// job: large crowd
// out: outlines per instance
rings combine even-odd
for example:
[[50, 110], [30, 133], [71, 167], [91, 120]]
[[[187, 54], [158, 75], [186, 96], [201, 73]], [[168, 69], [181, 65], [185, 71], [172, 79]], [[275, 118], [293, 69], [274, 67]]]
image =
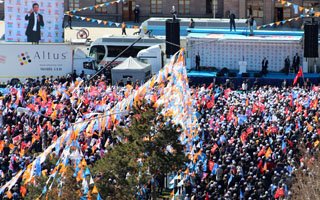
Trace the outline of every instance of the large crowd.
[[[73, 74], [65, 77], [44, 77], [33, 80], [30, 79], [22, 83], [18, 82], [12, 84], [8, 83], [6, 87], [1, 89], [0, 106], [0, 186], [2, 186], [8, 181], [12, 179], [20, 170], [24, 169], [42, 152], [51, 144], [59, 138], [63, 132], [67, 131], [73, 124], [83, 120], [93, 118], [111, 108], [119, 101], [128, 96], [127, 87], [113, 86], [109, 85], [109, 81], [102, 75], [89, 80], [86, 76]], [[84, 131], [79, 134], [79, 142], [87, 163], [91, 164], [105, 154], [106, 144], [110, 145], [115, 141], [110, 134], [114, 127], [109, 127], [102, 132], [97, 130], [88, 137]], [[26, 189], [21, 183], [21, 178], [10, 191], [9, 196], [7, 191], [1, 191], [0, 199], [19, 199], [26, 194]], [[46, 175], [50, 175], [55, 166], [45, 164], [42, 167], [42, 172]], [[52, 153], [55, 154], [60, 154], [59, 150]]]
[[[247, 86], [233, 89], [226, 85], [216, 85], [192, 87], [191, 91], [197, 113], [199, 126], [199, 135], [192, 148], [192, 152], [197, 155], [188, 166], [188, 170], [179, 172], [176, 177], [186, 177], [182, 180], [176, 179], [173, 189], [175, 194], [186, 199], [280, 199], [289, 198], [292, 194], [290, 189], [293, 183], [295, 170], [299, 169], [306, 170], [313, 164], [316, 154], [319, 150], [320, 131], [319, 120], [319, 86], [291, 87], [256, 86], [251, 88]], [[1, 94], [0, 105], [0, 185], [3, 185], [22, 169], [26, 167], [38, 154], [44, 150], [74, 123], [103, 112], [111, 108], [117, 103], [128, 96], [128, 86], [111, 86], [104, 76], [98, 76], [91, 80], [87, 80], [83, 77], [77, 77], [75, 74], [67, 77], [49, 78], [44, 77], [12, 85], [8, 84]], [[78, 140], [88, 164], [92, 163], [105, 154], [106, 144], [112, 144], [115, 139], [111, 135], [112, 127], [108, 127], [105, 131], [92, 133], [89, 139], [81, 132]], [[8, 192], [2, 192], [1, 199], [19, 199], [25, 195], [26, 191], [19, 181], [11, 190], [12, 196], [8, 197]], [[50, 174], [54, 166], [43, 166], [44, 173]], [[147, 194], [141, 194], [138, 198], [145, 199]], [[129, 88], [139, 88], [138, 83]]]
[[[203, 86], [192, 89], [199, 116], [199, 138], [193, 146], [193, 153], [198, 153], [197, 162], [190, 163], [192, 173], [188, 170], [178, 174], [174, 194], [179, 194], [187, 199], [289, 199], [292, 195], [291, 188], [295, 179], [294, 171], [299, 170], [307, 173], [314, 163], [319, 152], [320, 129], [319, 118], [319, 87], [315, 86], [295, 87], [288, 87], [256, 86], [248, 90], [246, 86], [232, 91], [226, 84], [218, 87]], [[185, 176], [189, 172], [189, 176], [179, 184], [181, 175]]]

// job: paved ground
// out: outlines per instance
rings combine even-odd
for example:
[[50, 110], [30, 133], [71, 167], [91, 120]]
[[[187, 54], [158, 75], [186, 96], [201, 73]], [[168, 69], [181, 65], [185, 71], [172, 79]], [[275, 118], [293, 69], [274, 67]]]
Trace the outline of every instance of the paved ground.
[[[108, 35], [121, 35], [121, 28], [109, 28], [91, 27], [74, 27], [73, 30], [68, 29], [70, 28], [65, 29], [65, 41], [67, 42], [71, 40], [72, 39], [77, 39], [77, 32], [83, 28], [85, 28], [89, 30], [89, 38], [93, 41], [100, 37]], [[127, 35], [133, 35], [134, 32], [138, 31], [138, 29], [126, 29]]]

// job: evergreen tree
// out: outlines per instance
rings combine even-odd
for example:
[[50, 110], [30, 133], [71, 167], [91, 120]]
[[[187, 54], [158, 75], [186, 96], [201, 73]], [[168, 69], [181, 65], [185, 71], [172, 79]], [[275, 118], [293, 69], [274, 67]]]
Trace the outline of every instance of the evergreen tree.
[[171, 120], [159, 115], [159, 111], [147, 104], [142, 104], [143, 106], [134, 107], [130, 126], [126, 128], [118, 128], [115, 134], [120, 137], [126, 142], [121, 142], [110, 149], [109, 153], [95, 164], [92, 171], [97, 175], [96, 181], [100, 191], [104, 199], [134, 199], [141, 187], [150, 184], [150, 180], [156, 176], [163, 175], [183, 167], [186, 158], [183, 152], [183, 147], [178, 139], [180, 135], [181, 127], [172, 124]]

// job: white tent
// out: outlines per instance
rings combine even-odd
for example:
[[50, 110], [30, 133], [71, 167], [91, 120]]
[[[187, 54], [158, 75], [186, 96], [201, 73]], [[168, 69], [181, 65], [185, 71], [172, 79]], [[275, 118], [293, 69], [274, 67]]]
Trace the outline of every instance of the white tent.
[[152, 65], [141, 62], [134, 58], [130, 57], [124, 61], [120, 64], [111, 70], [112, 79], [112, 83], [115, 84], [122, 80], [126, 83], [127, 78], [130, 77], [131, 81], [135, 82], [137, 80], [141, 81], [139, 82], [144, 82], [151, 74], [151, 66]]

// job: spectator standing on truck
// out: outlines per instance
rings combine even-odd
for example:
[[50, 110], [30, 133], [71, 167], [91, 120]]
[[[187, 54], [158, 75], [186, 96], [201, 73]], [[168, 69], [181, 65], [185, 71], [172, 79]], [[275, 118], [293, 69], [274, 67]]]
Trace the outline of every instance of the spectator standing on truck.
[[140, 14], [140, 10], [139, 5], [136, 5], [134, 11], [135, 19], [135, 23], [139, 23]]
[[233, 27], [234, 31], [236, 31], [236, 27], [235, 20], [236, 17], [234, 13], [231, 12], [229, 16], [230, 22], [229, 20], [230, 26], [230, 31], [231, 33]]
[[124, 21], [121, 25], [122, 31], [122, 35], [127, 35], [126, 32], [126, 24]]

